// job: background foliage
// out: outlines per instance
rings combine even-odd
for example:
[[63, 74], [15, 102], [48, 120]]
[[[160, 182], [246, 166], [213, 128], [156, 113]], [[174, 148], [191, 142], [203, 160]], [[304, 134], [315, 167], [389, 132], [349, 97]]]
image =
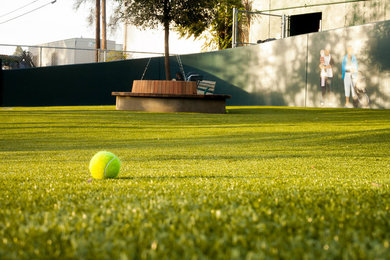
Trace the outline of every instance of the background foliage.
[[232, 44], [233, 9], [233, 8], [244, 9], [251, 9], [251, 1], [247, 0], [244, 1], [240, 0], [212, 0], [211, 17], [206, 20], [204, 19], [192, 24], [185, 26], [180, 26], [176, 29], [181, 35], [183, 37], [193, 36], [196, 38], [202, 38], [206, 41], [203, 47], [206, 50], [213, 50], [217, 49], [219, 50], [231, 48]]

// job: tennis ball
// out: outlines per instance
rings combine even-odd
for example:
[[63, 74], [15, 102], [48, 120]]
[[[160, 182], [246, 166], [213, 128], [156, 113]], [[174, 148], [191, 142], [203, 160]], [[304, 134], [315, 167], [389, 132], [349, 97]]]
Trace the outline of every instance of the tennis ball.
[[89, 165], [89, 169], [91, 173], [93, 178], [97, 179], [114, 178], [119, 174], [121, 162], [117, 156], [110, 152], [105, 151], [101, 151], [97, 153], [92, 157], [92, 158]]

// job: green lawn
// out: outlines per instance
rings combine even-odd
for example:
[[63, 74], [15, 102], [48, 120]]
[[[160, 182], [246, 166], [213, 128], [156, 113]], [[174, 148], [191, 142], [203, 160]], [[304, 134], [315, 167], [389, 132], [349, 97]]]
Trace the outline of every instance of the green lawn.
[[[4, 108], [0, 108], [0, 259], [203, 259], [330, 259], [334, 258], [367, 259], [390, 259], [390, 110], [276, 108], [264, 107], [230, 107], [226, 115], [143, 113], [117, 111], [111, 106], [98, 107]], [[121, 173], [116, 180], [92, 180], [88, 168], [90, 158], [99, 150], [107, 150], [116, 154], [122, 161]]]

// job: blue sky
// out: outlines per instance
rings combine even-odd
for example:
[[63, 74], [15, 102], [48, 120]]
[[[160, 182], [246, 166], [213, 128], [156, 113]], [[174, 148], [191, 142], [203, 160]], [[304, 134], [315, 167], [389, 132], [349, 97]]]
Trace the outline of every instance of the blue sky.
[[[59, 40], [78, 37], [91, 38], [95, 37], [94, 27], [90, 27], [87, 22], [88, 10], [85, 6], [76, 11], [73, 8], [74, 0], [57, 0], [55, 4], [50, 4], [42, 8], [31, 13], [11, 21], [1, 24], [2, 22], [32, 10], [40, 7], [53, 1], [54, 0], [0, 0], [0, 44], [7, 44], [34, 45]], [[122, 29], [118, 29], [116, 35], [109, 36], [109, 40], [115, 40], [119, 43], [123, 43]], [[30, 3], [32, 4], [14, 13], [4, 16], [4, 15]]]

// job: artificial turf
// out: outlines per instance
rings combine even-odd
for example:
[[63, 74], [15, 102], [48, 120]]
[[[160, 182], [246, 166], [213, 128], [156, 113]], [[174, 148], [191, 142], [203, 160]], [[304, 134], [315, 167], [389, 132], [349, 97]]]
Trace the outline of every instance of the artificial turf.
[[[272, 258], [295, 259], [388, 259], [390, 255], [390, 111], [384, 110], [279, 108], [261, 107], [230, 107], [225, 115], [146, 113], [115, 111], [113, 106], [93, 107], [0, 108], [0, 259], [268, 259]], [[90, 158], [99, 150], [107, 150], [116, 154], [123, 162], [119, 178], [107, 180], [92, 180], [88, 168]]]

